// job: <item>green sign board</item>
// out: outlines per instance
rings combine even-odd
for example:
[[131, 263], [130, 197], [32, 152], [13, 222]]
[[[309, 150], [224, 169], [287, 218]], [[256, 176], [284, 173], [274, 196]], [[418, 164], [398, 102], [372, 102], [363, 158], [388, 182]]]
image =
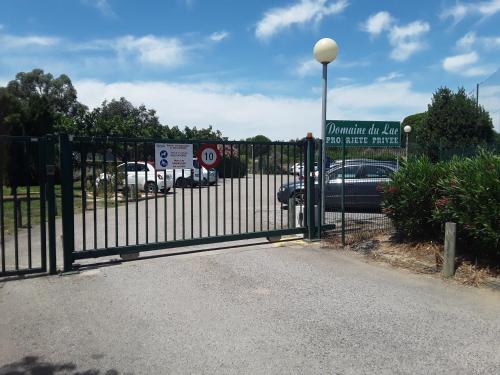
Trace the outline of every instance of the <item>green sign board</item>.
[[390, 121], [358, 121], [336, 120], [326, 120], [325, 141], [327, 147], [341, 147], [345, 139], [345, 147], [400, 147], [401, 143], [401, 131], [400, 122]]

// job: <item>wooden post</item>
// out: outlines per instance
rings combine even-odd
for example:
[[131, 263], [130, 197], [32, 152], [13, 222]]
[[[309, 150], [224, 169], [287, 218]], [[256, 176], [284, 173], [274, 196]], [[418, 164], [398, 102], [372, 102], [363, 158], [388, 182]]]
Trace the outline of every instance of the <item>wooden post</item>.
[[445, 233], [444, 254], [442, 272], [442, 276], [446, 277], [450, 277], [454, 275], [455, 271], [455, 259], [456, 237], [456, 223], [448, 222], [445, 225]]
[[288, 228], [296, 228], [296, 202], [294, 197], [290, 197], [288, 201]]

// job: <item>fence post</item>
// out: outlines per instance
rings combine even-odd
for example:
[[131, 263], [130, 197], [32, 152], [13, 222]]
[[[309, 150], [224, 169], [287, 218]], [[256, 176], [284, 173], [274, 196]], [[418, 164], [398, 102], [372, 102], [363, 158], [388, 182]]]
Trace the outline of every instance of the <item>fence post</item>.
[[[319, 158], [318, 167], [318, 178], [317, 201], [317, 213], [316, 217], [317, 223], [316, 225], [317, 229], [316, 237], [319, 239], [321, 238], [322, 230], [322, 225], [324, 225], [325, 218], [324, 205], [324, 199], [325, 179], [324, 172], [326, 172], [326, 166], [323, 166], [323, 162], [326, 163], [326, 158], [327, 157], [323, 158], [323, 139], [318, 144], [318, 154]], [[313, 169], [314, 171], [314, 164]]]
[[297, 219], [296, 214], [296, 202], [294, 197], [290, 197], [288, 201], [288, 228], [296, 228], [296, 223]]
[[46, 165], [43, 166], [44, 169], [46, 185], [46, 192], [45, 190], [46, 197], [42, 198], [47, 200], [48, 224], [49, 266], [49, 270], [50, 274], [57, 274], [56, 241], [56, 233], [55, 218], [57, 214], [56, 210], [55, 187], [55, 152], [54, 148], [55, 146], [53, 136], [49, 135], [43, 138], [43, 146], [46, 157]]
[[306, 188], [306, 214], [307, 236], [307, 240], [314, 240], [316, 231], [314, 213], [315, 211], [315, 204], [314, 200], [315, 196], [314, 185], [314, 161], [315, 147], [314, 140], [312, 136], [312, 133], [308, 133], [306, 140], [306, 174], [305, 178]]
[[62, 205], [63, 241], [64, 263], [64, 273], [72, 270], [74, 246], [74, 207], [73, 187], [72, 154], [72, 144], [67, 134], [62, 134], [60, 137], [60, 156], [61, 178], [61, 191], [62, 195], [61, 199]]
[[346, 150], [345, 137], [343, 137], [342, 140], [342, 172], [341, 195], [341, 227], [342, 225], [341, 232], [341, 236], [342, 244], [344, 247], [346, 243], [345, 238], [345, 168]]
[[450, 277], [454, 275], [455, 271], [455, 265], [456, 231], [456, 223], [450, 222], [445, 222], [445, 233], [444, 252], [442, 272], [442, 276], [446, 277]]

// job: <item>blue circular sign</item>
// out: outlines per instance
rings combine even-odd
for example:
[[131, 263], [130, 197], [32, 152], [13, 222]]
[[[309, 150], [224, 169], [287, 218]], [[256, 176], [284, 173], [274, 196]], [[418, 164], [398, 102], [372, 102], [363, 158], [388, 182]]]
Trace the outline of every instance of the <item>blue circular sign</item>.
[[165, 159], [161, 159], [160, 161], [160, 165], [163, 167], [167, 167], [168, 165], [168, 161]]
[[165, 150], [161, 150], [160, 153], [160, 157], [164, 159], [168, 157], [168, 152]]

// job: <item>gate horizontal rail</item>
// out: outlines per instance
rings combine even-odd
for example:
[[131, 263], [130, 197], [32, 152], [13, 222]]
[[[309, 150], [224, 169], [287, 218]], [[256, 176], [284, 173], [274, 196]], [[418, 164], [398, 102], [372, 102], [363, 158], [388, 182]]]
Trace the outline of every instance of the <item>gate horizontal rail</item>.
[[73, 252], [73, 260], [92, 258], [115, 255], [126, 254], [148, 251], [163, 250], [174, 248], [226, 242], [275, 236], [282, 235], [304, 234], [307, 230], [304, 228], [296, 228], [294, 229], [288, 229], [273, 231], [258, 232], [239, 235], [230, 235], [182, 240], [126, 246], [120, 247], [98, 249]]

